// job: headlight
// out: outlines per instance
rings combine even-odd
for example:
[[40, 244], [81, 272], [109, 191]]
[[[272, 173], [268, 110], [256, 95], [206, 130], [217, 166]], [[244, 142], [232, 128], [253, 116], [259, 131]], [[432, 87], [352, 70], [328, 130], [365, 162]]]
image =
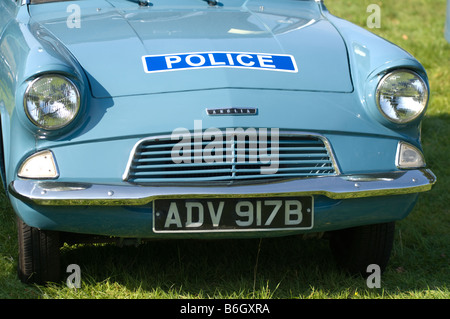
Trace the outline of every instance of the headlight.
[[396, 70], [384, 76], [379, 83], [377, 89], [377, 105], [382, 114], [392, 122], [401, 124], [411, 122], [422, 114], [427, 104], [428, 98], [428, 88], [425, 82], [419, 75], [412, 71], [408, 70]]
[[34, 79], [28, 86], [24, 98], [24, 105], [27, 116], [36, 126], [48, 130], [53, 130], [61, 128], [69, 124], [75, 117], [79, 111], [80, 103], [80, 95], [76, 86], [68, 79], [59, 75], [44, 75]]

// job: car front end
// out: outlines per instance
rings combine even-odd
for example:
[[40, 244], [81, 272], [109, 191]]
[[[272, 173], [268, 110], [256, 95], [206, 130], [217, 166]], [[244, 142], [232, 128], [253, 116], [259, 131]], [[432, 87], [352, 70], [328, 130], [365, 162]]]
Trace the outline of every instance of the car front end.
[[[413, 209], [419, 193], [430, 190], [437, 179], [426, 166], [420, 142], [420, 126], [429, 98], [429, 87], [425, 70], [412, 56], [395, 46], [329, 14], [321, 1], [282, 2], [276, 5], [262, 1], [231, 1], [224, 4], [207, 5], [202, 1], [172, 1], [170, 5], [156, 0], [152, 6], [138, 5], [130, 1], [74, 1], [82, 13], [81, 27], [68, 28], [66, 1], [29, 5], [25, 24], [16, 26], [17, 41], [27, 44], [18, 50], [28, 63], [8, 72], [23, 80], [11, 85], [15, 90], [15, 100], [2, 109], [3, 147], [5, 151], [4, 178], [14, 210], [27, 227], [58, 235], [79, 234], [143, 240], [173, 238], [247, 238], [309, 234], [319, 235], [374, 225], [389, 225], [406, 217]], [[374, 263], [385, 263], [386, 247]]]

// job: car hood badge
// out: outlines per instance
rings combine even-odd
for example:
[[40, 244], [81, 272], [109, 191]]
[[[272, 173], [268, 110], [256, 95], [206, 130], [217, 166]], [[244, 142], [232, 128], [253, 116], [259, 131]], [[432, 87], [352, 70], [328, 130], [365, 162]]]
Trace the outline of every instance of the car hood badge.
[[227, 108], [206, 108], [206, 113], [209, 115], [257, 115], [259, 109], [255, 108], [249, 108], [233, 107], [229, 107]]

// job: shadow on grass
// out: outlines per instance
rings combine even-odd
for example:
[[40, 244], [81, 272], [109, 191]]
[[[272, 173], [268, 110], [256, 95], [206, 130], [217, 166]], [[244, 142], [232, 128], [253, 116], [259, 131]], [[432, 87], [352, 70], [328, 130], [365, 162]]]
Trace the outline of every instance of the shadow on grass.
[[137, 247], [118, 247], [114, 245], [90, 246], [81, 246], [74, 249], [66, 248], [63, 257], [63, 264], [79, 264], [82, 273], [90, 277], [91, 282], [113, 281], [125, 286], [132, 291], [140, 289], [161, 298], [186, 296], [250, 298], [255, 297], [260, 298], [269, 297], [290, 298], [308, 293], [311, 285], [326, 281], [330, 274], [337, 272], [326, 240], [304, 240], [298, 237], [286, 237], [286, 238], [231, 240], [189, 240], [153, 241]]
[[[119, 285], [131, 295], [137, 298], [278, 298], [347, 298], [362, 297], [375, 298], [406, 297], [410, 294], [419, 293], [435, 290], [448, 291], [449, 280], [446, 276], [445, 264], [449, 257], [443, 258], [439, 249], [425, 253], [428, 245], [432, 243], [417, 246], [403, 243], [397, 234], [391, 261], [382, 277], [382, 289], [369, 289], [366, 280], [360, 276], [351, 276], [339, 270], [336, 265], [329, 249], [327, 240], [304, 240], [299, 237], [291, 237], [266, 239], [228, 240], [189, 240], [153, 241], [137, 247], [118, 247], [114, 245], [64, 247], [63, 265], [78, 264], [81, 268], [82, 285], [87, 289], [106, 283]], [[399, 231], [405, 228], [399, 227]]]

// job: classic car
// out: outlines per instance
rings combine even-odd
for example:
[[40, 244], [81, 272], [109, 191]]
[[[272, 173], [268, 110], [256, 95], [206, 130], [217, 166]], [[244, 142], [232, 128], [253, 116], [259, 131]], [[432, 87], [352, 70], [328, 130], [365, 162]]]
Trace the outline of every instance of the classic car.
[[197, 239], [256, 238], [283, 236], [311, 236], [327, 238], [338, 266], [351, 273], [366, 273], [368, 265], [377, 265], [384, 271], [391, 253], [396, 222], [406, 217], [412, 210], [420, 193], [431, 189], [437, 178], [426, 166], [421, 143], [421, 123], [430, 95], [426, 71], [414, 57], [395, 45], [330, 13], [322, 1], [314, 0], [171, 0], [132, 1], [120, 0], [59, 1], [51, 0], [0, 0], [0, 55], [1, 173], [3, 184], [17, 217], [19, 246], [18, 273], [23, 282], [42, 283], [59, 280], [61, 273], [60, 247], [64, 243], [111, 241], [140, 243], [154, 239]]

